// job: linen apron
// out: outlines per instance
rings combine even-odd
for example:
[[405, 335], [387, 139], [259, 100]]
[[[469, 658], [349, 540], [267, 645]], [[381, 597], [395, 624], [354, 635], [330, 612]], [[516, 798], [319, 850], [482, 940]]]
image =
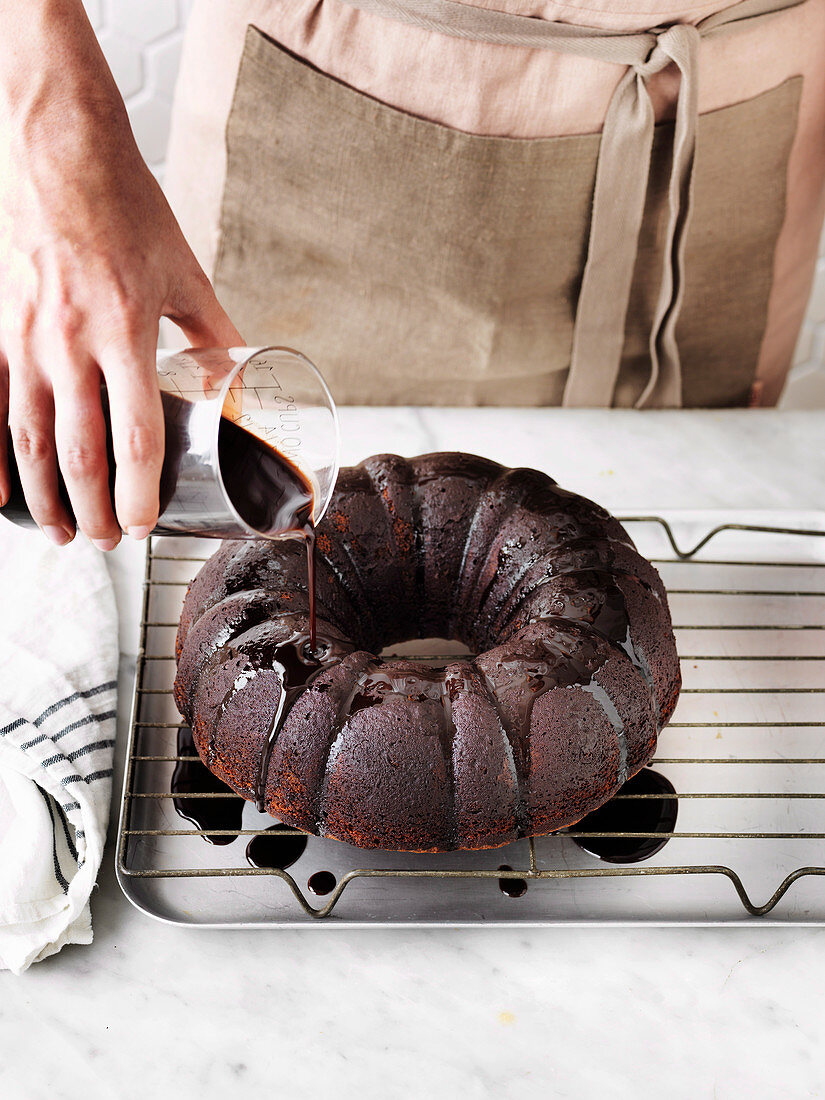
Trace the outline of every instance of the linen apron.
[[[697, 94], [699, 43], [761, 23], [802, 0], [745, 0], [694, 24], [678, 23], [638, 33], [598, 29], [504, 13], [448, 0], [345, 0], [349, 7], [435, 34], [482, 41], [501, 48], [528, 47], [614, 63], [624, 69], [606, 111], [602, 132], [524, 139], [472, 133], [400, 110], [319, 70], [252, 25], [248, 25], [226, 127], [226, 168], [212, 275], [224, 305], [249, 342], [292, 343], [318, 362], [339, 402], [389, 404], [477, 404], [664, 407], [752, 404], [774, 275], [774, 258], [785, 215], [786, 183], [803, 81], [797, 74], [739, 102], [698, 115]], [[673, 120], [655, 124], [648, 82], [672, 64], [678, 68]]]

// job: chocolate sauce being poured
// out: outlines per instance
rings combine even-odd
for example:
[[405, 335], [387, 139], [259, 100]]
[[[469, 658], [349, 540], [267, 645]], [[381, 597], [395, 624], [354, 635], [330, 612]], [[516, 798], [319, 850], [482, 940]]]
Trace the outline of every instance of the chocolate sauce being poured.
[[312, 487], [299, 469], [263, 441], [223, 417], [219, 431], [219, 453], [224, 486], [229, 497], [243, 519], [256, 530], [268, 532], [297, 532], [306, 542], [309, 620], [310, 628], [308, 642], [310, 652], [315, 652], [317, 645], [315, 586], [315, 531], [312, 519], [314, 496]]
[[[661, 774], [650, 769], [644, 769], [621, 787], [619, 795], [646, 795], [654, 797], [634, 798], [614, 798], [567, 830], [574, 841], [586, 851], [608, 862], [619, 863], [633, 863], [648, 859], [662, 849], [669, 839], [667, 835], [674, 830], [678, 811], [678, 802], [673, 785]], [[608, 836], [604, 837], [577, 837], [577, 832], [621, 833], [632, 832], [652, 834], [645, 837]]]
[[[214, 845], [225, 845], [234, 842], [241, 827], [244, 799], [234, 793], [211, 772], [207, 769], [198, 756], [189, 727], [180, 726], [177, 736], [177, 755], [184, 758], [176, 764], [171, 783], [171, 791], [174, 796], [173, 803], [178, 814], [202, 830], [232, 830], [231, 835], [219, 835], [206, 832], [203, 838]], [[221, 794], [227, 797], [209, 798], [192, 797], [196, 794]]]
[[246, 848], [246, 859], [253, 867], [284, 870], [296, 862], [306, 849], [308, 840], [307, 835], [282, 824], [278, 824], [269, 828], [265, 833], [252, 837]]
[[[310, 626], [310, 648], [314, 650], [316, 643], [315, 607], [315, 534], [313, 522], [314, 492], [305, 475], [286, 457], [261, 438], [224, 416], [220, 421], [218, 433], [218, 457], [221, 476], [226, 495], [244, 522], [264, 535], [294, 533], [306, 541]], [[160, 484], [160, 510], [162, 515], [171, 500], [178, 482], [181, 463], [189, 447], [188, 428], [189, 409], [185, 400], [164, 391], [161, 395], [165, 424], [165, 454]], [[110, 456], [110, 472], [115, 469]]]
[[312, 518], [314, 503], [313, 489], [303, 473], [284, 456], [260, 439], [226, 418], [221, 419], [218, 446], [221, 471], [227, 495], [244, 521], [257, 531], [278, 533], [294, 532], [305, 538], [307, 553], [308, 600], [310, 623], [309, 648], [314, 652], [317, 642], [315, 596], [315, 532]]

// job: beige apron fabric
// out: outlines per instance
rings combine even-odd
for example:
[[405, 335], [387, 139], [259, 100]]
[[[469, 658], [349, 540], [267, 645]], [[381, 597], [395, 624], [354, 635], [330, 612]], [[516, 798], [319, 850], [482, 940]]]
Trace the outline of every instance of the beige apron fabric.
[[569, 406], [611, 405], [624, 341], [624, 327], [648, 176], [654, 121], [647, 79], [674, 62], [680, 73], [668, 203], [669, 210], [660, 289], [649, 344], [651, 375], [637, 405], [676, 408], [682, 403], [681, 367], [675, 331], [684, 291], [684, 236], [690, 219], [697, 110], [698, 48], [700, 38], [798, 6], [803, 0], [747, 0], [703, 20], [699, 25], [677, 24], [642, 34], [626, 35], [500, 13], [449, 0], [345, 0], [351, 6], [448, 34], [505, 45], [531, 45], [626, 65], [627, 69], [613, 96], [605, 120], [594, 187], [589, 246], [577, 308], [570, 367], [562, 403]]
[[[522, 141], [465, 134], [395, 110], [322, 75], [250, 27], [227, 131], [229, 157], [215, 280], [220, 297], [249, 340], [292, 340], [320, 365], [338, 399], [346, 403], [560, 404], [564, 395], [600, 145], [599, 135]], [[713, 134], [697, 170], [713, 184], [702, 189], [701, 239], [723, 238], [740, 182], [729, 170], [730, 156], [747, 157], [749, 148], [780, 150], [780, 163], [770, 156], [752, 156], [755, 190], [769, 200], [738, 215], [748, 270], [702, 263], [702, 248], [697, 246], [698, 308], [682, 320], [692, 346], [708, 333], [731, 355], [729, 372], [690, 371], [694, 404], [745, 404], [753, 377], [770, 284], [770, 261], [781, 221], [784, 162], [794, 130], [798, 80], [741, 105], [702, 118]], [[666, 173], [673, 126], [658, 126], [644, 261], [636, 269], [636, 319], [649, 326], [655, 318], [667, 228], [655, 217], [668, 207], [658, 183]], [[708, 317], [701, 300], [723, 277], [737, 281], [736, 302]], [[640, 356], [635, 355], [622, 389], [623, 401], [638, 400]], [[734, 347], [727, 334], [744, 329], [749, 338]]]
[[[270, 27], [275, 26], [279, 40], [295, 38], [300, 28], [306, 39], [298, 43], [307, 54], [313, 52], [332, 70], [342, 71], [351, 60], [381, 57], [382, 69], [375, 80], [365, 78], [364, 83], [373, 85], [384, 92], [377, 77], [390, 76], [394, 67], [393, 62], [400, 53], [402, 40], [405, 46], [409, 40], [410, 53], [417, 42], [415, 57], [407, 68], [411, 78], [406, 81], [403, 97], [400, 90], [387, 88], [386, 95], [401, 98], [423, 97], [421, 90], [432, 98], [432, 108], [437, 113], [442, 111], [441, 103], [455, 112], [455, 121], [462, 122], [461, 113], [476, 94], [480, 96], [479, 102], [495, 106], [495, 112], [488, 111], [488, 120], [495, 113], [501, 116], [492, 124], [496, 130], [501, 128], [522, 134], [528, 122], [535, 120], [535, 129], [553, 132], [555, 126], [598, 125], [602, 92], [596, 90], [595, 79], [606, 77], [603, 85], [608, 93], [616, 78], [610, 78], [611, 71], [621, 75], [617, 66], [596, 62], [581, 62], [577, 87], [582, 87], [582, 94], [577, 94], [575, 99], [564, 100], [564, 88], [558, 95], [557, 70], [551, 67], [543, 51], [514, 48], [489, 47], [483, 57], [487, 62], [482, 76], [469, 84], [464, 80], [454, 96], [448, 100], [439, 100], [438, 82], [439, 72], [444, 69], [443, 58], [438, 54], [441, 50], [455, 47], [456, 53], [450, 56], [458, 72], [462, 73], [462, 64], [469, 56], [472, 47], [474, 59], [482, 55], [482, 50], [477, 43], [458, 42], [450, 43], [440, 35], [419, 32], [414, 28], [401, 28], [406, 34], [393, 36], [396, 28], [386, 20], [353, 12], [353, 33], [342, 36], [331, 34], [336, 28], [332, 25], [345, 5], [327, 1], [321, 4], [309, 5], [298, 2], [288, 8], [276, 2], [269, 4], [240, 4], [246, 12], [255, 7], [262, 16], [267, 15]], [[725, 102], [726, 95], [752, 91], [765, 86], [772, 75], [781, 77], [785, 73], [793, 74], [793, 68], [787, 59], [790, 49], [790, 24], [787, 18], [779, 17], [776, 22], [776, 28], [768, 38], [765, 34], [749, 30], [744, 34], [749, 47], [743, 52], [748, 63], [757, 62], [753, 69], [745, 68], [735, 52], [724, 50], [713, 41], [702, 45], [702, 78], [700, 92], [700, 106], [707, 108], [708, 103]], [[206, 50], [206, 71], [213, 78], [207, 90], [205, 77], [199, 87], [193, 73], [192, 59], [185, 56], [183, 78], [184, 90], [183, 103], [186, 108], [188, 99], [188, 118], [185, 110], [177, 109], [176, 116], [177, 143], [174, 139], [170, 167], [170, 180], [174, 182], [177, 167], [178, 184], [177, 191], [177, 205], [185, 220], [189, 217], [189, 227], [197, 238], [199, 230], [204, 243], [200, 245], [200, 254], [208, 259], [209, 242], [203, 237], [204, 228], [209, 232], [209, 218], [196, 218], [198, 204], [208, 185], [213, 191], [222, 183], [220, 158], [216, 155], [211, 161], [219, 171], [205, 173], [200, 170], [205, 162], [209, 164], [209, 156], [203, 157], [204, 143], [193, 150], [191, 141], [187, 150], [190, 154], [194, 151], [198, 164], [191, 163], [179, 153], [185, 146], [180, 137], [181, 120], [202, 122], [193, 112], [193, 104], [196, 98], [198, 107], [207, 103], [213, 84], [217, 87], [221, 80], [215, 70], [214, 61], [210, 62], [207, 39], [203, 35], [204, 26], [202, 21], [199, 34], [195, 34], [194, 41], [199, 47], [198, 61], [203, 61], [203, 51]], [[809, 171], [805, 173], [795, 162], [791, 175], [794, 185], [791, 197], [792, 203], [791, 216], [786, 231], [792, 229], [798, 242], [802, 226], [807, 225], [809, 239], [803, 242], [805, 264], [799, 265], [797, 252], [797, 278], [793, 280], [786, 278], [780, 287], [774, 286], [773, 299], [785, 297], [784, 313], [781, 319], [784, 332], [774, 323], [770, 341], [773, 348], [767, 367], [771, 371], [785, 370], [788, 344], [788, 333], [798, 321], [792, 314], [798, 315], [804, 299], [801, 289], [805, 280], [810, 278], [810, 258], [814, 254], [810, 239], [813, 220], [820, 211], [821, 173]], [[625, 342], [625, 352], [616, 392], [616, 403], [623, 404], [628, 403], [628, 392], [634, 391], [634, 402], [641, 394], [637, 376], [639, 367], [634, 340], [636, 321], [634, 304], [640, 297], [634, 286]], [[548, 375], [560, 373], [558, 363], [554, 361], [549, 372], [546, 363], [543, 369], [531, 371], [539, 384], [522, 387], [527, 392], [522, 398], [526, 401], [558, 400], [558, 376], [550, 387]], [[787, 155], [788, 138], [793, 132], [792, 110], [786, 102], [786, 112], [781, 123], [776, 116], [767, 131], [755, 131], [762, 134], [761, 142], [767, 147], [773, 141], [772, 149], [778, 148]], [[661, 114], [661, 104], [668, 98], [673, 98], [674, 82], [668, 72], [658, 74], [649, 81], [656, 114]], [[763, 174], [760, 181], [767, 184], [767, 191], [776, 205], [770, 208], [768, 222], [775, 241], [776, 215], [781, 219], [783, 192], [782, 178], [769, 178]], [[483, 379], [485, 392], [478, 399], [504, 401], [508, 398], [497, 383], [501, 377], [507, 377], [508, 371], [499, 369], [500, 363], [496, 369], [488, 372]], [[494, 351], [496, 344], [507, 344], [506, 334], [502, 335], [501, 324], [508, 321], [511, 315], [519, 316], [519, 309], [514, 309], [512, 300], [503, 302], [504, 310], [499, 315], [487, 316], [487, 321], [498, 328], [496, 339], [490, 342]], [[547, 103], [540, 98], [528, 99], [539, 65], [546, 65], [541, 76], [556, 93], [547, 97]], [[239, 33], [238, 20], [244, 17], [233, 8], [232, 18], [227, 17], [230, 32], [223, 36], [218, 28], [218, 35], [226, 44], [231, 54], [236, 48], [231, 37]], [[755, 248], [753, 241], [745, 241], [745, 251], [750, 250], [753, 258], [758, 258], [770, 289], [770, 254]], [[811, 87], [811, 65], [812, 49], [801, 43], [798, 50], [801, 57], [800, 65], [805, 71], [805, 89]], [[512, 81], [519, 77], [519, 83], [509, 88], [504, 85], [504, 91], [511, 93], [488, 98], [487, 72], [490, 73], [490, 86], [494, 88], [497, 78], [499, 83], [505, 78]], [[388, 44], [383, 53], [361, 49], [367, 31]], [[726, 69], [732, 74], [733, 89], [722, 88], [717, 61], [721, 57], [727, 57]], [[810, 96], [806, 108], [805, 135], [808, 139], [816, 127], [821, 125], [821, 117], [811, 117]], [[704, 158], [704, 172], [712, 168], [712, 176], [724, 181], [724, 167], [721, 163], [714, 166], [707, 154]], [[644, 226], [649, 219], [659, 227], [658, 210], [647, 211], [640, 243], [640, 263], [645, 249]], [[446, 382], [433, 397], [419, 393], [418, 400], [449, 400], [447, 396], [440, 396], [442, 389], [448, 393], [452, 386]], [[662, 177], [661, 164], [667, 162], [667, 149], [663, 146], [658, 167], [651, 177], [651, 182]], [[757, 319], [760, 325], [766, 313], [777, 313], [770, 302], [766, 311], [763, 299], [757, 313]], [[660, 271], [667, 267], [665, 251], [660, 250], [656, 259]], [[553, 204], [540, 194], [532, 205], [551, 208]], [[782, 156], [772, 159], [774, 171], [782, 173]], [[811, 27], [817, 24], [809, 18], [801, 18], [796, 25]], [[697, 249], [691, 247], [691, 240], [688, 236], [685, 241], [689, 256], [693, 256]], [[311, 7], [315, 13], [311, 19], [297, 10]], [[684, 342], [684, 324], [679, 324], [678, 341], [680, 345]], [[565, 318], [567, 325], [568, 344], [566, 351], [569, 360], [570, 315]], [[540, 332], [541, 318], [534, 318], [533, 333]], [[593, 122], [582, 121], [587, 110], [593, 110]], [[535, 177], [530, 186], [542, 188], [542, 179]], [[557, 304], [548, 315], [551, 320], [560, 312]], [[484, 332], [479, 329], [476, 342], [484, 343]], [[581, 266], [572, 277], [574, 285], [581, 275]], [[632, 367], [628, 365], [628, 352], [634, 351]], [[228, 199], [233, 182], [228, 179], [226, 190]], [[461, 400], [472, 401], [465, 388]], [[807, 140], [807, 149], [822, 147]], [[743, 400], [742, 392], [737, 388], [735, 400]], [[383, 363], [373, 364], [379, 374], [383, 369]], [[685, 378], [686, 400], [692, 402], [687, 395], [689, 379]], [[801, 159], [798, 145], [795, 149], [796, 162]], [[554, 63], [566, 62], [568, 58], [553, 58]], [[555, 5], [544, 4], [532, 6], [548, 9]], [[684, 292], [690, 292], [691, 284], [690, 275]], [[421, 42], [426, 39], [427, 51], [421, 51]], [[199, 186], [193, 187], [192, 182], [197, 173]], [[570, 221], [576, 222], [576, 211], [572, 210]], [[225, 6], [214, 4], [211, 11], [216, 11]], [[692, 257], [688, 267], [695, 267], [697, 261]], [[370, 398], [379, 401], [383, 398], [377, 393]], [[205, 121], [208, 117], [205, 107], [201, 116]], [[775, 50], [768, 46], [769, 41], [778, 45]], [[266, 140], [266, 135], [258, 134], [258, 141]], [[469, 302], [469, 313], [475, 308], [475, 303]], [[505, 118], [509, 110], [512, 117], [512, 123]], [[224, 80], [224, 91], [219, 94], [226, 97], [226, 80]], [[490, 124], [480, 118], [480, 127]], [[697, 164], [702, 162], [702, 144]], [[588, 185], [592, 191], [593, 180], [591, 175]], [[191, 41], [187, 46], [187, 54], [191, 53]], [[337, 88], [334, 81], [321, 77]], [[540, 297], [542, 288], [538, 287], [536, 297]], [[565, 302], [569, 312], [570, 295]], [[604, 5], [604, 7], [617, 8], [621, 5]], [[307, 29], [311, 21], [312, 27], [311, 36]], [[648, 310], [648, 320], [653, 324], [653, 319]], [[274, 197], [277, 192], [275, 188], [269, 194]], [[647, 301], [650, 296], [649, 291], [643, 296]], [[650, 202], [650, 194], [645, 201], [646, 207]], [[518, 76], [523, 68], [524, 80]], [[381, 25], [380, 34], [376, 28], [377, 23]], [[779, 65], [777, 57], [785, 58]], [[814, 93], [818, 89], [814, 78]], [[565, 213], [560, 213], [561, 220], [565, 219]], [[512, 4], [513, 8], [527, 6]], [[338, 51], [339, 40], [344, 43]], [[652, 188], [653, 195], [661, 194]], [[243, 298], [243, 291], [239, 289], [238, 294]], [[257, 233], [253, 232], [247, 236], [255, 237]], [[277, 204], [269, 203], [270, 210]], [[346, 47], [349, 43], [349, 61]], [[526, 93], [522, 97], [522, 84]], [[657, 141], [662, 142], [657, 131]], [[584, 259], [580, 253], [579, 264]], [[465, 176], [464, 185], [466, 191], [467, 181]], [[735, 251], [742, 251], [737, 244]], [[250, 143], [255, 135], [249, 135]], [[586, 220], [583, 228], [586, 236]], [[549, 357], [553, 360], [553, 348]], [[446, 337], [451, 338], [452, 334], [448, 332]], [[754, 73], [758, 69], [758, 80]], [[277, 134], [277, 123], [273, 132]], [[186, 170], [190, 175], [186, 181]], [[234, 68], [232, 62], [227, 68]], [[696, 345], [702, 341], [693, 340]], [[664, 94], [669, 88], [670, 95]], [[757, 242], [762, 246], [766, 242]], [[251, 317], [255, 311], [249, 311]], [[180, 186], [181, 179], [185, 186]], [[301, 342], [296, 334], [296, 341]]]

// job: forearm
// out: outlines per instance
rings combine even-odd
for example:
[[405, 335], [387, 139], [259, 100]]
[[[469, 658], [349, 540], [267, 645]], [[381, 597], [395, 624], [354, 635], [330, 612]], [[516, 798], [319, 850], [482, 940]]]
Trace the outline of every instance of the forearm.
[[[123, 102], [80, 0], [0, 0], [0, 157], [17, 165], [40, 162], [44, 168], [68, 146], [73, 158], [86, 154], [98, 160], [109, 145], [134, 142]], [[50, 184], [47, 172], [38, 179], [38, 188], [48, 192]], [[41, 160], [38, 153], [45, 148], [49, 154]]]
[[[137, 149], [122, 100], [79, 0], [0, 0], [0, 437], [8, 420], [20, 479], [32, 517], [55, 541], [64, 542], [73, 535], [73, 521], [56, 492], [59, 465], [80, 528], [104, 550], [117, 542], [120, 527], [144, 537], [157, 519], [159, 471], [163, 455], [164, 430], [155, 367], [158, 321], [163, 314], [176, 320], [192, 343], [227, 347], [241, 342], [181, 234], [163, 195]], [[109, 487], [106, 432], [101, 405], [101, 378], [108, 390], [116, 470], [114, 515]], [[0, 439], [0, 501], [9, 491], [7, 466]]]
[[0, 0], [0, 109], [8, 120], [37, 115], [44, 105], [67, 104], [80, 97], [103, 103], [120, 102], [120, 97], [81, 0]]

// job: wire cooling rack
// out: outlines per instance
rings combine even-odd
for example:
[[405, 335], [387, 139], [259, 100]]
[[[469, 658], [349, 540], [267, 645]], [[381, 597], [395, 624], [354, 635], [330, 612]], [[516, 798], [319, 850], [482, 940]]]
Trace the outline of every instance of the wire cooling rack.
[[[175, 812], [171, 787], [180, 721], [170, 692], [174, 674], [174, 638], [185, 587], [216, 545], [203, 540], [153, 539], [147, 553], [140, 646], [117, 848], [117, 877], [133, 904], [159, 919], [196, 926], [238, 927], [616, 923], [739, 923], [759, 918], [776, 923], [825, 923], [825, 638], [825, 517], [820, 514], [681, 514], [623, 517], [640, 550], [654, 561], [667, 585], [683, 673], [683, 692], [673, 720], [661, 736], [652, 767], [671, 781], [678, 801], [677, 821], [661, 850], [640, 864], [614, 866], [586, 853], [567, 834], [522, 841], [491, 851], [434, 855], [363, 851], [334, 841], [311, 837], [300, 859], [284, 870], [252, 867], [244, 856], [250, 839], [272, 829], [273, 821], [246, 803], [238, 839], [220, 847]], [[327, 895], [315, 897], [310, 886], [325, 871]], [[619, 834], [643, 839], [652, 833]]]

